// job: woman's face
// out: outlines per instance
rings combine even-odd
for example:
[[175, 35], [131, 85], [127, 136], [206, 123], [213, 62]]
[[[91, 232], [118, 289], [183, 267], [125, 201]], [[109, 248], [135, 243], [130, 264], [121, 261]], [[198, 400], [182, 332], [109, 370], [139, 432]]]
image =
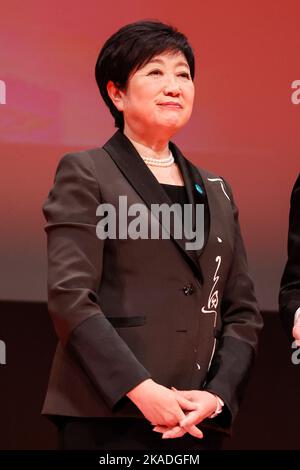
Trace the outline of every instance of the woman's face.
[[126, 91], [120, 91], [120, 99], [118, 109], [123, 111], [125, 127], [124, 130], [129, 127], [135, 134], [140, 134], [144, 135], [160, 132], [171, 135], [175, 132], [183, 127], [188, 121], [192, 112], [194, 96], [194, 85], [190, 75], [190, 71], [189, 66], [185, 57], [181, 52], [165, 52], [152, 58], [150, 62], [135, 72], [129, 77]]

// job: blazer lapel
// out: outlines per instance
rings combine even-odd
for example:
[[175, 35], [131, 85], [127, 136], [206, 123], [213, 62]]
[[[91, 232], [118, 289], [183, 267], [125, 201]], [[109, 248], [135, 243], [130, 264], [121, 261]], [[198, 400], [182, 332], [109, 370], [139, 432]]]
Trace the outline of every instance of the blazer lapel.
[[198, 258], [203, 252], [208, 240], [210, 229], [210, 211], [208, 201], [206, 188], [203, 177], [197, 167], [184, 157], [180, 150], [172, 141], [169, 143], [172, 153], [176, 155], [176, 160], [181, 170], [185, 183], [188, 195], [189, 202], [192, 206], [192, 228], [194, 232], [196, 229], [196, 204], [205, 204], [206, 211], [205, 214], [205, 223], [208, 225], [204, 227], [205, 233], [204, 244], [200, 250], [194, 250], [194, 252]]
[[[167, 194], [153, 174], [146, 165], [129, 139], [119, 130], [104, 144], [103, 148], [111, 157], [132, 186], [133, 186], [150, 210], [151, 210], [151, 204], [172, 204]], [[204, 188], [200, 175], [198, 171], [182, 154], [179, 149], [174, 143], [170, 142], [170, 148], [181, 170], [187, 191], [189, 202], [192, 206], [192, 228], [195, 229], [195, 203], [199, 203], [203, 202], [203, 196], [195, 188], [195, 183]], [[203, 279], [200, 265], [198, 261], [199, 251], [186, 249], [185, 244], [190, 241], [184, 237], [184, 233], [181, 239], [174, 237], [173, 226], [164, 228], [169, 232], [172, 239], [177, 245], [184, 256], [201, 282], [203, 282]]]

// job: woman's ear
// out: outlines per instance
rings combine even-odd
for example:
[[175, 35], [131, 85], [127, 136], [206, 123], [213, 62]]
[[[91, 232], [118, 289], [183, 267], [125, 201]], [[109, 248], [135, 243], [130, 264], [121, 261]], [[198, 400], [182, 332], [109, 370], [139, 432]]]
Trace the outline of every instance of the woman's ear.
[[113, 103], [118, 110], [119, 111], [123, 111], [123, 97], [122, 93], [119, 89], [115, 84], [114, 82], [110, 80], [107, 84], [107, 92]]

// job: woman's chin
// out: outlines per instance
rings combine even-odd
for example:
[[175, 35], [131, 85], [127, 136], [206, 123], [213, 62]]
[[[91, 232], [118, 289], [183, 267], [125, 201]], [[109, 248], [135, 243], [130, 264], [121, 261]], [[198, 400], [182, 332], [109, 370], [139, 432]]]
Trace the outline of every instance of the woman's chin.
[[164, 119], [160, 120], [157, 124], [157, 127], [162, 127], [160, 128], [168, 129], [173, 132], [174, 132], [182, 128], [184, 125], [181, 120], [174, 118], [175, 119], [169, 118], [168, 119]]

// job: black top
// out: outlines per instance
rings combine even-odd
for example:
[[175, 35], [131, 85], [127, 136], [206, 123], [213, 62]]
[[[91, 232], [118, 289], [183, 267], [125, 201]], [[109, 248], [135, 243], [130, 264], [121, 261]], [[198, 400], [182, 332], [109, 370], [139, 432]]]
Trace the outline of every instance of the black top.
[[[185, 185], [176, 185], [160, 183], [161, 185], [168, 195], [172, 203], [180, 203], [182, 210], [182, 218], [184, 213], [184, 204], [188, 204], [189, 201]], [[205, 206], [204, 209], [204, 243], [205, 245], [208, 235], [208, 222], [209, 218], [208, 215], [208, 207], [207, 202], [205, 199], [203, 202]]]
[[183, 209], [183, 204], [188, 203], [188, 198], [185, 186], [183, 185], [162, 184], [161, 185], [167, 193], [169, 197], [173, 203], [180, 203]]
[[185, 186], [184, 185], [180, 185], [162, 184], [161, 182], [161, 185], [164, 189], [168, 195], [173, 204], [178, 202], [181, 206], [181, 210], [182, 220], [183, 223], [184, 208], [184, 204], [188, 204], [189, 202]]

